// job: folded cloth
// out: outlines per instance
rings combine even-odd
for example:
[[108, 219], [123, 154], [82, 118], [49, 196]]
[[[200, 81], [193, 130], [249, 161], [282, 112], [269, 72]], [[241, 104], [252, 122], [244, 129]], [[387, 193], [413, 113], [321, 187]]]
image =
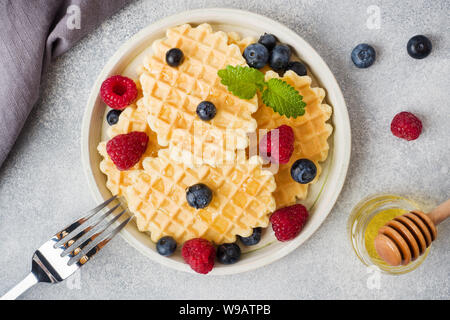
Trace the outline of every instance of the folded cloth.
[[38, 99], [41, 76], [43, 72], [53, 58], [65, 52], [102, 21], [131, 0], [0, 0], [0, 161], [1, 166], [21, 130], [30, 111]]

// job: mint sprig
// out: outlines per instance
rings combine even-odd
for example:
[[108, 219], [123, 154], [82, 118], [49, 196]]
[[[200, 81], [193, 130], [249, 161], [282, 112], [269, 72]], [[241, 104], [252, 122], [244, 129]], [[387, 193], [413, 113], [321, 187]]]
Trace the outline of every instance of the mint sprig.
[[273, 78], [266, 82], [264, 80], [264, 74], [260, 71], [254, 68], [228, 65], [225, 69], [219, 70], [218, 74], [221, 79], [221, 83], [227, 86], [228, 90], [241, 99], [249, 99], [253, 98], [258, 90], [262, 93], [262, 99], [265, 105], [272, 108], [276, 112], [289, 118], [291, 117], [295, 118], [304, 114], [306, 103], [302, 100], [303, 98], [298, 91], [284, 80]]
[[269, 106], [276, 112], [289, 118], [291, 117], [295, 118], [298, 116], [304, 115], [306, 103], [302, 99], [303, 97], [299, 94], [297, 90], [286, 82], [280, 79], [276, 78], [271, 78], [267, 83], [267, 87], [262, 93], [262, 100], [265, 105]]
[[228, 90], [238, 97], [242, 99], [249, 99], [253, 98], [256, 93], [257, 89], [262, 90], [265, 84], [264, 78], [264, 74], [258, 70], [253, 68], [238, 66], [234, 67], [229, 64], [226, 68], [218, 71], [218, 74], [221, 79], [221, 83], [227, 86]]

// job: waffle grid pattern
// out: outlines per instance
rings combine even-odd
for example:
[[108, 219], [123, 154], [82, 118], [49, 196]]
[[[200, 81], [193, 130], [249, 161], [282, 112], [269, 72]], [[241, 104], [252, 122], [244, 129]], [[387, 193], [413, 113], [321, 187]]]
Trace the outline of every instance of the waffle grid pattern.
[[[286, 72], [283, 79], [299, 91], [307, 105], [305, 115], [292, 120], [280, 115], [264, 105], [259, 97], [249, 100], [241, 100], [230, 93], [220, 82], [217, 71], [228, 65], [246, 65], [241, 53], [253, 38], [240, 39], [236, 33], [212, 32], [211, 25], [204, 24], [193, 28], [187, 24], [167, 30], [167, 38], [153, 42], [153, 54], [146, 57], [140, 68], [138, 86], [142, 86], [141, 100], [123, 111], [117, 124], [108, 129], [109, 138], [133, 131], [144, 131], [149, 137], [148, 148], [137, 165], [128, 171], [118, 171], [106, 152], [106, 142], [101, 142], [97, 148], [104, 158], [100, 165], [100, 170], [107, 175], [107, 186], [113, 194], [124, 195], [130, 210], [136, 217], [139, 231], [150, 232], [151, 239], [156, 242], [165, 235], [172, 236], [179, 244], [193, 238], [205, 238], [218, 244], [235, 242], [237, 235], [250, 236], [254, 227], [267, 227], [270, 213], [276, 209], [295, 203], [297, 199], [306, 199], [309, 185], [297, 184], [290, 176], [290, 167], [298, 158], [307, 158], [315, 162], [318, 169], [317, 180], [321, 172], [320, 162], [327, 158], [329, 146], [327, 140], [332, 131], [332, 126], [327, 123], [332, 113], [331, 107], [322, 103], [326, 92], [320, 88], [311, 88], [311, 77], [300, 77], [291, 71]], [[248, 145], [248, 134], [256, 132], [256, 128], [270, 130], [286, 123], [293, 128], [296, 139], [293, 156], [288, 164], [281, 165], [275, 174], [263, 169], [262, 159], [256, 156], [246, 159], [236, 157], [245, 155], [245, 149]], [[207, 208], [197, 210], [189, 206], [186, 200], [186, 188], [197, 183], [206, 183], [213, 191], [213, 200]], [[205, 100], [212, 101], [218, 109], [216, 117], [209, 122], [199, 121], [196, 111], [197, 104]], [[184, 62], [177, 68], [169, 67], [165, 61], [165, 53], [172, 47], [180, 48], [185, 56]], [[268, 70], [266, 74], [266, 81], [275, 77], [280, 78], [275, 72]], [[234, 134], [232, 143], [228, 140], [230, 132]], [[223, 164], [224, 157], [233, 162]]]
[[125, 190], [132, 182], [129, 177], [129, 173], [134, 170], [142, 169], [142, 160], [146, 157], [155, 157], [159, 148], [157, 142], [156, 135], [149, 127], [146, 120], [147, 111], [142, 104], [142, 99], [137, 101], [136, 105], [131, 105], [128, 107], [120, 114], [118, 123], [108, 128], [108, 136], [112, 138], [117, 135], [124, 134], [134, 131], [138, 131], [145, 132], [149, 138], [148, 146], [139, 163], [136, 164], [132, 169], [125, 171], [118, 170], [107, 153], [106, 148], [106, 141], [100, 143], [97, 148], [103, 159], [100, 164], [100, 169], [107, 177], [106, 185], [113, 195], [123, 195]]
[[[318, 163], [327, 159], [329, 147], [327, 140], [331, 134], [333, 129], [331, 125], [327, 122], [331, 116], [332, 110], [329, 105], [322, 103], [325, 97], [325, 91], [321, 88], [311, 88], [311, 78], [307, 76], [298, 76], [292, 71], [287, 71], [281, 79], [286, 81], [299, 91], [307, 105], [303, 116], [295, 118], [287, 118], [276, 113], [270, 108], [264, 105], [260, 99], [260, 109], [253, 115], [258, 123], [258, 128], [270, 130], [284, 124], [291, 126], [294, 132], [295, 138], [294, 152], [289, 163], [280, 165], [279, 169], [275, 176], [277, 188], [274, 194], [278, 208], [293, 204], [298, 199], [302, 200], [306, 198], [309, 184], [303, 185], [298, 183], [293, 180], [290, 174], [290, 168], [295, 161], [301, 158], [306, 158], [312, 160], [316, 165], [318, 171], [316, 177], [311, 183], [316, 182], [321, 172], [321, 165]], [[273, 71], [266, 72], [266, 81], [272, 78], [281, 78]]]
[[[156, 41], [153, 46], [153, 55], [146, 57], [143, 71], [140, 78], [144, 94], [144, 103], [148, 110], [148, 121], [151, 127], [157, 134], [159, 145], [170, 146], [172, 159], [190, 164], [194, 162], [194, 143], [203, 147], [209, 156], [205, 158], [195, 156], [195, 160], [197, 164], [207, 163], [214, 166], [219, 158], [224, 153], [222, 149], [229, 146], [240, 149], [246, 148], [248, 144], [246, 133], [256, 131], [256, 122], [251, 116], [257, 109], [257, 99], [243, 100], [231, 94], [220, 82], [217, 71], [229, 65], [245, 65], [245, 61], [242, 56], [238, 46], [234, 44], [229, 45], [227, 35], [222, 32], [212, 32], [211, 26], [203, 24], [195, 28], [188, 25], [184, 25], [167, 30], [167, 39]], [[196, 112], [197, 105], [204, 100], [212, 101], [216, 106], [217, 112], [215, 118], [206, 123], [198, 119]], [[172, 68], [165, 63], [165, 53], [172, 47], [180, 48], [183, 52], [185, 57], [183, 62], [178, 68]], [[224, 144], [226, 129], [235, 136], [231, 138], [235, 142]], [[194, 128], [196, 124], [203, 128], [194, 138]]]
[[[162, 236], [171, 235], [178, 243], [182, 243], [190, 239], [200, 237], [213, 241], [217, 244], [234, 242], [237, 234], [244, 236], [250, 236], [254, 227], [267, 227], [269, 221], [268, 216], [275, 208], [275, 201], [272, 194], [276, 187], [273, 175], [268, 171], [262, 169], [262, 163], [260, 157], [254, 157], [241, 163], [216, 168], [206, 165], [193, 169], [171, 162], [169, 158], [169, 150], [160, 150], [157, 158], [148, 158], [143, 161], [144, 171], [137, 171], [132, 174], [133, 183], [127, 190], [126, 194], [130, 209], [136, 214], [138, 227], [142, 231], [150, 231], [152, 240], [156, 241]], [[187, 205], [185, 189], [189, 186], [199, 182], [206, 183], [214, 192], [212, 202], [204, 209], [197, 210]]]

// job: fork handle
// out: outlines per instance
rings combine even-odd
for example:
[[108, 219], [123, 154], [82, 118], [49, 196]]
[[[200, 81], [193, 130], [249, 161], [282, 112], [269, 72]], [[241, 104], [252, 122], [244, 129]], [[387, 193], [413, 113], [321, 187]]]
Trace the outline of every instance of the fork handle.
[[34, 285], [39, 282], [37, 277], [32, 273], [30, 272], [28, 276], [25, 278], [9, 291], [4, 295], [0, 298], [0, 300], [13, 300], [15, 299]]

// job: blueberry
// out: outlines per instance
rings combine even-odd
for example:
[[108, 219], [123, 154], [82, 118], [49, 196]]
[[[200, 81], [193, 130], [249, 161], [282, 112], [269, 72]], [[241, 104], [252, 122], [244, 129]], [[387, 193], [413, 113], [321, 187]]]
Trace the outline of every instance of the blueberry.
[[261, 227], [258, 227], [253, 229], [253, 234], [247, 237], [244, 237], [238, 236], [241, 242], [246, 246], [250, 246], [258, 244], [260, 242], [262, 229]]
[[282, 45], [276, 45], [272, 51], [271, 54], [269, 61], [270, 67], [274, 70], [278, 72], [284, 71], [287, 67], [290, 59], [291, 53], [291, 52], [290, 48], [286, 45], [280, 44]]
[[166, 60], [167, 64], [173, 67], [176, 67], [180, 65], [181, 64], [184, 57], [184, 55], [182, 51], [180, 49], [176, 48], [172, 48], [166, 52]]
[[109, 125], [113, 125], [117, 123], [119, 119], [120, 113], [121, 115], [122, 110], [112, 109], [107, 114], [106, 118]]
[[209, 205], [212, 199], [212, 192], [209, 187], [208, 187], [204, 184], [200, 183], [191, 186], [187, 188], [186, 194], [186, 198], [189, 205], [194, 208], [197, 209], [204, 208]]
[[306, 184], [310, 182], [315, 178], [317, 171], [316, 165], [310, 160], [306, 159], [300, 159], [296, 161], [292, 164], [291, 171], [290, 170], [293, 180], [301, 184]]
[[254, 68], [259, 69], [263, 68], [267, 63], [269, 58], [269, 52], [267, 48], [263, 45], [259, 43], [254, 43], [248, 46], [247, 46], [245, 50], [243, 55], [246, 61], [249, 66]]
[[225, 264], [233, 264], [237, 262], [240, 259], [241, 253], [240, 247], [236, 244], [235, 243], [232, 243], [228, 244], [223, 244], [217, 247], [217, 257], [220, 263]]
[[272, 34], [264, 33], [259, 39], [258, 43], [259, 43], [265, 46], [269, 51], [273, 49], [275, 47], [277, 40], [277, 38]]
[[370, 66], [374, 63], [376, 57], [376, 53], [373, 47], [367, 44], [363, 43], [362, 44], [358, 44], [353, 50], [351, 54], [351, 58], [356, 67], [361, 68], [366, 68]]
[[203, 101], [201, 102], [200, 102], [196, 109], [196, 112], [200, 119], [206, 121], [210, 120], [215, 117], [216, 113], [216, 109], [215, 105], [211, 102], [207, 101]]
[[169, 256], [173, 254], [175, 252], [177, 245], [176, 241], [171, 237], [169, 236], [165, 236], [161, 238], [157, 242], [156, 246], [158, 253], [163, 256]]
[[291, 70], [295, 72], [296, 74], [300, 76], [304, 76], [307, 75], [307, 70], [304, 64], [300, 62], [296, 61], [292, 61], [291, 63], [290, 61], [287, 67], [287, 70]]
[[430, 53], [432, 49], [432, 45], [430, 40], [426, 37], [422, 35], [416, 35], [409, 40], [407, 44], [407, 51], [409, 55], [413, 58], [418, 59], [422, 59], [428, 56]]

